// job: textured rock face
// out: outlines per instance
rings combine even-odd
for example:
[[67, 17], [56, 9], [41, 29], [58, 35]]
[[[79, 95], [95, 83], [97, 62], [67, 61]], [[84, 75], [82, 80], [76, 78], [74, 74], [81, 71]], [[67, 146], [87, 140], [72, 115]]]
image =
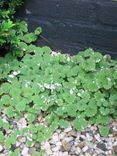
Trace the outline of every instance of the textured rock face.
[[[25, 3], [24, 8], [17, 14], [21, 18], [25, 18], [29, 21], [30, 29], [34, 29], [35, 27], [40, 25], [43, 29], [43, 34], [51, 43], [52, 47], [56, 47], [57, 49], [61, 49], [65, 52], [70, 53], [74, 52], [77, 53], [77, 51], [88, 47], [91, 47], [95, 49], [110, 53], [112, 56], [117, 57], [117, 51], [116, 53], [117, 45], [117, 1], [111, 0], [55, 0], [29, 0], [31, 1], [26, 0]], [[40, 44], [40, 41], [37, 43]], [[46, 44], [48, 43], [43, 43]]]

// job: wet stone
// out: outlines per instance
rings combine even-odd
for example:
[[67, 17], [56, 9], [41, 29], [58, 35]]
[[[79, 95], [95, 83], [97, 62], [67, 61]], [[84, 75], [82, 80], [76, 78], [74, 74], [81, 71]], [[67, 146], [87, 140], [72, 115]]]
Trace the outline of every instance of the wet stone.
[[115, 154], [117, 154], [117, 146], [115, 146], [113, 147], [114, 153]]
[[65, 140], [62, 141], [62, 146], [64, 150], [65, 151], [69, 151], [71, 148], [71, 146], [69, 142]]
[[79, 137], [80, 142], [81, 141], [83, 141], [85, 140], [81, 137]]
[[105, 144], [103, 143], [98, 143], [97, 146], [97, 148], [101, 149], [102, 151], [106, 151], [107, 149]]

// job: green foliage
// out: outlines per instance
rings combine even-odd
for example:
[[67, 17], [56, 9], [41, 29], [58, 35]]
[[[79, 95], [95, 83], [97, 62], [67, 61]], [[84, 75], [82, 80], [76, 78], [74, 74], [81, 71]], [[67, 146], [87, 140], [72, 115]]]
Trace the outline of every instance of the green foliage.
[[[109, 61], [99, 53], [95, 52], [91, 49], [87, 49], [86, 51], [78, 53], [77, 55], [71, 57], [63, 54], [58, 53], [56, 57], [51, 54], [51, 49], [47, 47], [40, 48], [33, 45], [27, 45], [27, 51], [30, 50], [20, 61], [14, 56], [10, 53], [4, 57], [0, 57], [0, 116], [4, 113], [9, 120], [4, 122], [0, 117], [0, 125], [1, 130], [7, 130], [13, 126], [8, 121], [15, 120], [13, 119], [19, 120], [24, 114], [26, 117], [28, 126], [26, 128], [19, 130], [13, 129], [11, 135], [6, 139], [2, 131], [0, 133], [0, 139], [6, 148], [8, 149], [17, 141], [17, 136], [22, 134], [27, 137], [27, 146], [31, 146], [35, 142], [41, 142], [51, 137], [52, 133], [59, 127], [63, 128], [67, 128], [69, 125], [69, 121], [73, 121], [73, 125], [75, 129], [79, 131], [83, 131], [86, 127], [92, 124], [97, 124], [99, 127], [99, 131], [102, 136], [106, 137], [109, 132], [108, 126], [110, 117], [117, 117], [117, 95], [116, 97], [117, 89], [117, 60], [110, 59]], [[17, 150], [10, 154], [11, 156], [20, 155], [19, 150]], [[44, 118], [44, 123], [42, 124], [38, 117]], [[33, 152], [33, 155], [37, 155], [42, 153]], [[28, 135], [29, 130], [32, 136]], [[92, 64], [91, 60], [93, 60], [93, 64]]]
[[7, 0], [2, 0], [0, 3], [0, 9], [1, 7], [0, 14], [0, 49], [3, 54], [5, 54], [9, 52], [11, 52], [16, 55], [19, 56], [23, 56], [23, 54], [27, 52], [27, 50], [28, 44], [29, 44], [37, 40], [37, 38], [40, 34], [42, 30], [41, 29], [39, 26], [37, 29], [33, 32], [35, 33], [28, 33], [28, 27], [26, 22], [17, 20], [14, 19], [14, 16], [13, 16], [17, 8], [22, 4], [22, 0], [13, 0], [5, 1]]

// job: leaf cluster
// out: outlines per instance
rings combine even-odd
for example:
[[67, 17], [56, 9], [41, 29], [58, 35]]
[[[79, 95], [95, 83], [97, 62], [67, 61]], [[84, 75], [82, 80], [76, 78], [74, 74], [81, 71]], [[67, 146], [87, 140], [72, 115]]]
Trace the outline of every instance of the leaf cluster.
[[[24, 113], [25, 116], [28, 123], [28, 126], [25, 133], [20, 131], [20, 129], [18, 133], [26, 134], [30, 131], [32, 135], [31, 139], [27, 140], [27, 145], [30, 146], [35, 142], [41, 142], [49, 138], [52, 134], [58, 127], [65, 128], [69, 127], [69, 121], [73, 123], [74, 128], [79, 131], [83, 131], [86, 127], [93, 124], [97, 124], [99, 128], [99, 131], [102, 136], [107, 136], [109, 131], [108, 126], [110, 117], [116, 118], [117, 116], [117, 72], [117, 60], [108, 59], [98, 52], [94, 52], [92, 49], [88, 49], [83, 52], [80, 52], [76, 55], [71, 57], [59, 53], [55, 56], [52, 55], [50, 48], [46, 47], [41, 48], [33, 45], [30, 45], [25, 48], [31, 53], [26, 54], [20, 61], [15, 57], [9, 53], [4, 58], [0, 58], [0, 78], [1, 82], [0, 91], [0, 115], [5, 113], [9, 120], [13, 120], [14, 118], [17, 120], [21, 118]], [[1, 125], [1, 129], [9, 129], [10, 125], [8, 122], [7, 125]], [[40, 115], [45, 121], [41, 123], [39, 119]], [[0, 137], [3, 139], [4, 137], [2, 133], [0, 133]]]
[[41, 28], [39, 27], [36, 29], [34, 33], [30, 33], [28, 32], [28, 28], [27, 23], [23, 21], [17, 20], [14, 18], [14, 14], [17, 8], [22, 4], [22, 0], [11, 0], [5, 1], [7, 0], [2, 0], [0, 3], [0, 38], [0, 55], [3, 56], [7, 53], [10, 52], [16, 55], [21, 57], [26, 51], [25, 52], [25, 47], [29, 44], [36, 41], [38, 36], [39, 36], [41, 32]]

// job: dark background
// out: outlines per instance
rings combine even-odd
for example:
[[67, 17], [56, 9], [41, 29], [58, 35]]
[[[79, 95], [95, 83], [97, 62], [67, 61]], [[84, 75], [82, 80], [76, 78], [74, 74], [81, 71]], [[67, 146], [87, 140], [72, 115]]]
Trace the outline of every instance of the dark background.
[[30, 30], [34, 30], [37, 26], [41, 26], [43, 30], [42, 34], [49, 42], [39, 39], [37, 42], [38, 45], [48, 45], [54, 49], [54, 50], [59, 49], [64, 53], [75, 54], [79, 51], [90, 47], [103, 53], [111, 54], [112, 57], [117, 58], [117, 2], [113, 0], [26, 0], [23, 6], [17, 14], [17, 17], [28, 21]]

